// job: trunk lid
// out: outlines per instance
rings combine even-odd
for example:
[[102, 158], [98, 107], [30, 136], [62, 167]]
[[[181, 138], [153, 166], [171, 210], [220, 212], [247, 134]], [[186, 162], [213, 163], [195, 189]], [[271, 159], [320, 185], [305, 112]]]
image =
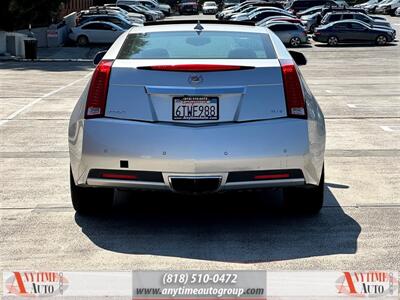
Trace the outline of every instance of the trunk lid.
[[[251, 68], [243, 70], [217, 71], [204, 71], [200, 72], [190, 71], [177, 71], [144, 70], [139, 68], [164, 65], [199, 64], [226, 65], [228, 60], [162, 60], [158, 59], [146, 60], [121, 60], [114, 61], [111, 73], [105, 115], [107, 117], [122, 119], [156, 122], [195, 123], [193, 124], [248, 121], [279, 118], [287, 116], [284, 88], [283, 89], [281, 67], [277, 59], [238, 60], [234, 59], [229, 60], [229, 65], [236, 66], [251, 66]], [[198, 120], [175, 120], [173, 114], [180, 97], [204, 97], [218, 102], [218, 119]]]

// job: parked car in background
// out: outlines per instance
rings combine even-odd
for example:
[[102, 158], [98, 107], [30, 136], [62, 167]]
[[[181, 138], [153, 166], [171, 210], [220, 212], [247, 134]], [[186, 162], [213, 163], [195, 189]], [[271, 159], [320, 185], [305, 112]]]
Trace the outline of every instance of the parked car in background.
[[129, 12], [134, 12], [145, 15], [146, 21], [155, 21], [159, 19], [159, 15], [157, 12], [153, 11], [150, 10], [144, 7], [143, 8], [136, 5], [118, 4], [118, 8], [119, 7]]
[[316, 28], [314, 32], [313, 39], [318, 42], [326, 43], [331, 46], [335, 46], [341, 43], [374, 43], [381, 46], [393, 41], [396, 35], [396, 31], [392, 28], [376, 26], [371, 26], [361, 21], [355, 20], [345, 20], [331, 23]]
[[143, 22], [147, 21], [146, 20], [145, 16], [143, 14], [132, 11], [128, 11], [120, 7], [116, 6], [116, 4], [104, 4], [104, 7], [107, 9], [115, 10], [115, 11], [119, 12], [123, 15], [127, 17], [138, 19], [139, 19]]
[[298, 24], [304, 26], [305, 24], [300, 19], [291, 17], [281, 16], [270, 16], [272, 17], [268, 17], [256, 23], [257, 26], [265, 26], [269, 23], [274, 22], [282, 22]]
[[211, 1], [207, 1], [203, 3], [202, 10], [203, 14], [211, 14], [213, 15], [217, 13], [218, 11], [218, 7], [216, 3], [217, 2]]
[[134, 23], [120, 15], [92, 14], [85, 14], [80, 16], [79, 21], [79, 25], [83, 25], [85, 23], [92, 21], [99, 21], [112, 23], [126, 30], [127, 29], [131, 28], [133, 26], [142, 26], [142, 24], [138, 24]]
[[307, 32], [314, 32], [315, 28], [319, 26], [321, 22], [322, 18], [322, 16], [321, 12], [316, 12], [316, 13], [309, 15], [305, 15], [301, 16], [301, 20], [305, 22], [305, 25]]
[[381, 13], [387, 14], [394, 15], [396, 10], [400, 7], [400, 0], [393, 0], [386, 3], [379, 5], [376, 11], [376, 12]]
[[249, 15], [236, 16], [231, 18], [232, 21], [247, 21], [258, 22], [268, 17], [273, 16], [284, 16], [288, 17], [295, 18], [295, 16], [283, 10], [277, 9], [267, 9], [269, 10], [265, 10], [257, 11]]
[[142, 10], [153, 12], [157, 14], [157, 19], [163, 19], [165, 15], [164, 14], [160, 9], [160, 5], [156, 1], [152, 0], [117, 0], [116, 5], [120, 7], [120, 5], [128, 5], [140, 8]]
[[322, 10], [325, 6], [324, 5], [320, 5], [318, 6], [314, 6], [310, 8], [296, 13], [296, 16], [298, 17], [307, 16], [305, 15], [310, 15], [314, 14], [318, 12], [321, 12]]
[[201, 23], [201, 27], [191, 22], [147, 26], [132, 29], [110, 48], [98, 64], [90, 81], [71, 114], [68, 133], [70, 164], [70, 183], [72, 203], [77, 213], [111, 212], [115, 189], [162, 190], [172, 193], [195, 194], [216, 193], [224, 191], [269, 188], [283, 188], [284, 206], [298, 213], [315, 214], [322, 208], [324, 200], [324, 174], [325, 126], [323, 113], [300, 72], [298, 65], [305, 64], [306, 60], [301, 53], [289, 53], [277, 36], [270, 31], [256, 26]]
[[109, 11], [114, 12], [122, 16], [128, 20], [134, 23], [139, 24], [143, 24], [145, 20], [144, 16], [140, 14], [128, 12], [119, 7], [115, 6], [113, 6], [109, 4], [110, 5], [105, 5], [101, 7], [98, 6], [89, 8], [89, 11], [93, 10], [98, 11]]
[[378, 26], [391, 27], [391, 24], [389, 22], [381, 20], [382, 19], [375, 19], [367, 15], [362, 13], [352, 12], [333, 12], [326, 14], [321, 21], [321, 25], [324, 25], [329, 23], [338, 21], [343, 20], [352, 20], [352, 19], [361, 21], [371, 26]]
[[198, 14], [199, 10], [198, 4], [196, 0], [180, 0], [180, 2], [178, 4], [178, 10], [179, 14], [183, 15], [184, 14]]
[[389, 2], [391, 0], [374, 0], [369, 3], [368, 2], [365, 6], [359, 7], [364, 9], [369, 13], [375, 13], [376, 9], [381, 3], [385, 2]]
[[288, 11], [295, 14], [299, 12], [303, 11], [312, 7], [324, 5], [325, 6], [338, 6], [338, 3], [332, 0], [295, 0], [289, 4], [286, 8]]
[[85, 46], [91, 43], [113, 43], [126, 29], [119, 26], [115, 24], [110, 22], [98, 21], [89, 21], [79, 26], [71, 28], [71, 33], [70, 31], [69, 38], [74, 41], [80, 46]]
[[285, 22], [272, 22], [270, 23], [267, 22], [266, 26], [277, 35], [284, 44], [293, 47], [297, 47], [303, 44], [308, 43], [308, 38], [307, 33], [303, 26], [296, 24], [289, 23]]
[[383, 13], [388, 4], [392, 2], [392, 0], [384, 0], [382, 1], [378, 4], [377, 4], [375, 8], [374, 13]]

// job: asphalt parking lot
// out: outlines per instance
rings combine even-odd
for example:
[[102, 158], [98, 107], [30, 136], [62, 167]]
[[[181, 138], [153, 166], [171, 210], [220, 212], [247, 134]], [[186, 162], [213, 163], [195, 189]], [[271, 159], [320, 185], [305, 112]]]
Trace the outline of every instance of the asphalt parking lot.
[[[327, 132], [325, 206], [317, 217], [308, 218], [285, 214], [280, 210], [278, 192], [228, 194], [209, 198], [177, 197], [156, 193], [139, 194], [118, 192], [114, 213], [107, 217], [82, 217], [75, 214], [70, 201], [69, 188], [69, 163], [67, 141], [67, 126], [70, 113], [93, 69], [92, 64], [81, 62], [0, 62], [0, 81], [1, 183], [2, 187], [0, 241], [1, 269], [6, 270], [65, 270], [200, 269], [241, 269], [296, 270], [336, 269], [347, 270], [400, 270], [400, 45], [396, 43], [384, 47], [364, 46], [345, 46], [334, 48], [313, 45], [299, 49], [308, 57], [308, 65], [300, 68], [326, 116]], [[387, 17], [400, 33], [400, 18]]]

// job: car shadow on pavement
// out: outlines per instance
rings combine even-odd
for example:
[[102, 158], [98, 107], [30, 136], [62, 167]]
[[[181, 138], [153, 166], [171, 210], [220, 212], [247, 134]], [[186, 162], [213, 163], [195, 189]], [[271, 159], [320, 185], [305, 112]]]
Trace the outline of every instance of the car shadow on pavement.
[[167, 193], [153, 192], [140, 193], [118, 192], [113, 213], [107, 216], [86, 217], [76, 214], [75, 219], [85, 235], [98, 247], [114, 252], [141, 255], [152, 255], [237, 263], [248, 263], [267, 262], [339, 254], [354, 254], [357, 249], [357, 239], [361, 230], [360, 225], [343, 211], [329, 188], [347, 188], [347, 186], [336, 184], [326, 184], [325, 189], [326, 205], [319, 215], [310, 217], [285, 213], [282, 207], [281, 194], [280, 190], [257, 192], [240, 192], [202, 197], [178, 196]]

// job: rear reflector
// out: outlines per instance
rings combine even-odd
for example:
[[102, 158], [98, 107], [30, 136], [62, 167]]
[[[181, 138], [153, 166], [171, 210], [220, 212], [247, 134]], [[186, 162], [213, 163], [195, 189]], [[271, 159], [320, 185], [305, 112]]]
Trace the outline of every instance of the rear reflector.
[[257, 180], [265, 180], [276, 179], [280, 179], [289, 178], [291, 174], [285, 173], [282, 174], [270, 174], [258, 175], [254, 176], [254, 179]]
[[179, 65], [162, 65], [148, 66], [138, 67], [138, 69], [149, 70], [165, 71], [184, 72], [200, 72], [221, 71], [231, 71], [238, 70], [253, 69], [254, 67], [245, 66], [227, 65], [202, 64], [181, 64]]
[[104, 117], [109, 82], [111, 70], [113, 62], [112, 60], [102, 60], [97, 66], [92, 77], [89, 90], [86, 104], [85, 117], [86, 119]]
[[287, 113], [289, 117], [302, 118], [307, 118], [306, 106], [305, 103], [301, 85], [297, 71], [296, 67], [291, 60], [280, 60], [281, 67], [286, 99]]
[[103, 178], [110, 179], [117, 179], [130, 180], [134, 180], [138, 179], [138, 177], [134, 175], [121, 174], [113, 173], [102, 173], [101, 177]]

